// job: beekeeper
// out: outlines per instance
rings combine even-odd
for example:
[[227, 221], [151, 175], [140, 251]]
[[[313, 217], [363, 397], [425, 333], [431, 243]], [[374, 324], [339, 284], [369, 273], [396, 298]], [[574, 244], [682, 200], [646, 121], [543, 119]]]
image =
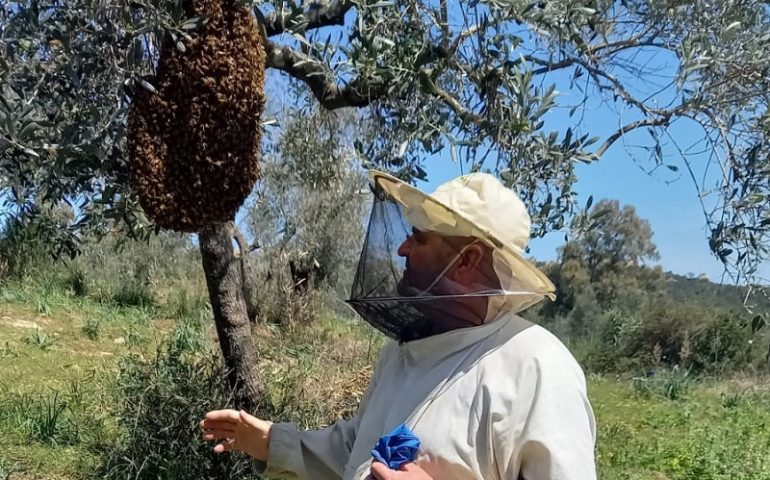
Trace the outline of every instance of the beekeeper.
[[[521, 318], [518, 313], [547, 297], [553, 298], [554, 287], [547, 277], [523, 257], [529, 237], [530, 218], [520, 198], [491, 175], [476, 173], [450, 180], [429, 196], [386, 173], [370, 172], [375, 200], [349, 303], [363, 318], [394, 340], [385, 346], [357, 415], [317, 431], [300, 431], [291, 423], [271, 424], [242, 411], [224, 410], [209, 412], [201, 423], [204, 439], [220, 441], [214, 451], [241, 450], [260, 462], [267, 476], [309, 479], [424, 479], [595, 480], [595, 425], [582, 370], [565, 346], [550, 332]], [[403, 423], [420, 439], [416, 459], [395, 470], [372, 459], [372, 449], [381, 437]]]

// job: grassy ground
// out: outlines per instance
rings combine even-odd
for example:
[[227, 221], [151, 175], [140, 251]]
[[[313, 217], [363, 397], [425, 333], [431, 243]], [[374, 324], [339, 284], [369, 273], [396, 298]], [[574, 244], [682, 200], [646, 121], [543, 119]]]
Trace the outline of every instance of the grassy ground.
[[591, 378], [589, 384], [590, 395], [598, 426], [598, 463], [602, 478], [638, 480], [661, 479], [693, 480], [698, 479], [770, 479], [770, 388], [757, 380], [708, 380], [684, 386], [676, 399], [667, 398], [665, 388], [657, 388], [650, 392], [631, 383], [604, 378]]
[[[78, 296], [50, 283], [0, 287], [0, 302], [0, 479], [61, 479], [94, 478], [107, 448], [124, 441], [127, 429], [118, 422], [120, 365], [127, 356], [150, 359], [164, 338], [173, 337], [179, 344], [211, 343], [211, 329], [196, 330], [194, 320], [206, 325], [204, 302], [181, 294], [153, 307], [140, 299], [118, 302]], [[770, 388], [759, 379], [693, 380], [680, 371], [645, 379], [632, 379], [589, 376], [589, 388], [598, 423], [598, 462], [601, 478], [613, 480], [746, 479], [770, 480]], [[262, 355], [262, 372], [269, 387], [269, 406], [277, 419], [294, 421], [305, 427], [323, 425], [354, 410], [366, 384], [382, 340], [368, 328], [329, 316], [320, 318], [313, 327], [261, 328], [256, 332]]]
[[113, 383], [120, 358], [132, 350], [146, 352], [170, 326], [169, 320], [154, 317], [155, 312], [144, 306], [120, 306], [77, 297], [52, 284], [29, 284], [3, 287], [0, 291], [0, 427], [4, 434], [0, 436], [0, 478], [75, 478], [98, 463], [97, 446], [115, 439], [116, 433], [110, 414], [114, 402]]

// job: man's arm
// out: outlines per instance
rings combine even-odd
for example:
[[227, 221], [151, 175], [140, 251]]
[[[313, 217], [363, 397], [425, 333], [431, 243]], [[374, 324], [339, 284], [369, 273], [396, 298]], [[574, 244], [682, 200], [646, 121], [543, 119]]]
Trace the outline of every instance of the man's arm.
[[306, 478], [335, 480], [341, 478], [354, 441], [358, 423], [358, 417], [348, 420], [341, 420], [327, 428], [314, 431], [300, 431], [291, 423], [272, 424], [257, 418], [243, 411], [229, 410], [219, 410], [207, 413], [200, 425], [204, 431], [203, 440], [222, 441], [214, 447], [214, 452], [240, 451], [252, 457], [266, 474], [283, 478]]
[[596, 480], [594, 451], [595, 439], [595, 420], [587, 397], [584, 375], [571, 355], [557, 351], [543, 354], [531, 359], [519, 371], [515, 399], [508, 405], [510, 412], [503, 420], [493, 423], [493, 444], [500, 478], [508, 480], [566, 480], [571, 479]]
[[359, 417], [357, 416], [349, 420], [341, 420], [327, 428], [311, 431], [300, 431], [292, 423], [279, 423], [272, 426], [268, 457], [265, 474], [272, 477], [329, 480], [341, 479], [353, 445], [358, 427]]
[[[264, 470], [265, 475], [287, 478], [334, 480], [341, 479], [358, 431], [359, 419], [376, 387], [379, 369], [379, 365], [359, 406], [358, 414], [349, 420], [340, 420], [328, 428], [312, 431], [300, 431], [291, 423], [272, 423], [261, 420], [246, 413], [232, 410], [224, 410], [209, 412], [201, 423], [201, 427], [204, 431], [203, 440], [224, 440], [213, 449], [218, 453], [233, 450], [244, 452], [253, 457]], [[386, 346], [381, 357], [384, 358], [389, 346]]]

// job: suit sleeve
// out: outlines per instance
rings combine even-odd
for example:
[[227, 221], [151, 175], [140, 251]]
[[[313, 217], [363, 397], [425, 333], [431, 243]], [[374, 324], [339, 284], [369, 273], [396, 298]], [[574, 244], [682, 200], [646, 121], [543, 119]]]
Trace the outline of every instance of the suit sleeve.
[[340, 420], [327, 428], [311, 431], [300, 431], [293, 423], [275, 423], [271, 429], [268, 459], [264, 474], [270, 477], [293, 479], [336, 480], [342, 477], [356, 438], [360, 419], [376, 386], [379, 370], [378, 366], [363, 397], [356, 416], [348, 420]]
[[584, 374], [571, 355], [558, 349], [530, 359], [519, 369], [514, 388], [515, 394], [509, 400], [501, 402], [501, 408], [497, 408], [495, 416], [497, 420], [492, 423], [493, 444], [499, 477], [506, 480], [566, 480], [571, 479], [596, 480], [596, 472], [594, 452], [595, 438], [595, 420], [587, 396]]

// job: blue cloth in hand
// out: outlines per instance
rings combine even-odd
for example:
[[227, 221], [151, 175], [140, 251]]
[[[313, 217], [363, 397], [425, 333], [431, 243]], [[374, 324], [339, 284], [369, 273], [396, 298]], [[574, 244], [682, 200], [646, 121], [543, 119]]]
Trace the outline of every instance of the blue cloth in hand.
[[420, 441], [412, 431], [405, 424], [401, 424], [388, 434], [380, 438], [371, 453], [375, 460], [385, 464], [391, 469], [398, 470], [404, 464], [416, 460], [418, 451], [420, 446]]

